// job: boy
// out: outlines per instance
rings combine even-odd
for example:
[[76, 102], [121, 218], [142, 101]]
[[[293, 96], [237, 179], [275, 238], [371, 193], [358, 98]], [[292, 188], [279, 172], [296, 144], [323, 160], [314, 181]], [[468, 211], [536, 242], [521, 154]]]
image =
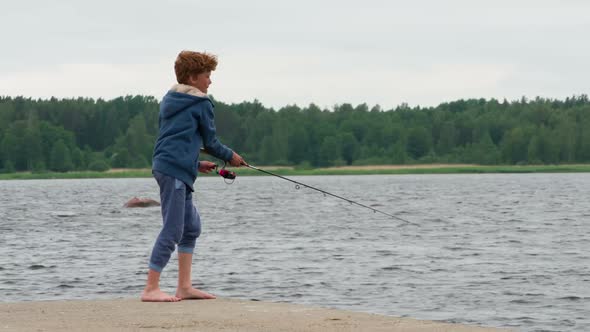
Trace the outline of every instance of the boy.
[[[211, 83], [210, 74], [216, 69], [217, 59], [214, 55], [189, 51], [181, 51], [175, 62], [175, 73], [178, 81], [164, 97], [160, 105], [159, 122], [159, 135], [155, 145], [153, 157], [153, 174], [160, 188], [161, 208], [163, 219], [163, 226], [151, 253], [147, 283], [141, 297], [141, 301], [158, 302], [175, 302], [184, 299], [214, 299], [215, 296], [192, 287], [191, 278], [192, 256], [196, 241], [201, 231], [200, 217], [192, 201], [193, 185], [196, 179], [197, 170], [206, 174], [215, 168], [215, 164], [208, 161], [198, 161], [201, 144], [212, 155], [237, 167], [247, 164], [241, 157], [217, 140], [214, 121], [213, 104], [207, 96], [208, 87]], [[168, 295], [159, 289], [160, 275], [176, 246], [178, 250], [179, 273], [178, 278], [178, 285], [175, 296]]]

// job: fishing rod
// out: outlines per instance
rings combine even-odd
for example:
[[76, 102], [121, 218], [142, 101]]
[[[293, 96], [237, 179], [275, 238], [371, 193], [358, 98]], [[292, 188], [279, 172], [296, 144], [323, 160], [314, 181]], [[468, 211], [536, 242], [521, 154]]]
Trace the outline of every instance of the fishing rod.
[[296, 189], [298, 189], [302, 186], [322, 193], [325, 195], [329, 195], [336, 198], [349, 202], [350, 204], [354, 204], [371, 210], [375, 213], [379, 213], [404, 222], [410, 224], [418, 226], [418, 225], [402, 218], [396, 216], [392, 214], [388, 213], [382, 211], [366, 205], [344, 197], [337, 195], [315, 187], [302, 183], [274, 173], [261, 169], [251, 165], [246, 164], [245, 166], [249, 168], [253, 169], [266, 174], [271, 175], [296, 184]]
[[[326, 191], [294, 180], [288, 178], [272, 172], [264, 170], [254, 166], [246, 163], [242, 165], [252, 169], [273, 176], [277, 177], [282, 179], [296, 184], [296, 189], [300, 189], [301, 186], [323, 193], [324, 195], [328, 195], [348, 202], [371, 210], [375, 213], [380, 213], [384, 215], [388, 216], [392, 218], [412, 225], [419, 226], [418, 224], [411, 222], [407, 220], [374, 208], [358, 202], [352, 200]], [[224, 161], [223, 167], [219, 170], [217, 165], [215, 165], [216, 173], [222, 177], [223, 177], [227, 184], [231, 184], [237, 176], [235, 172], [229, 171], [225, 169], [227, 163]], [[201, 148], [201, 152], [209, 154], [207, 150]], [[227, 180], [232, 180], [228, 183]]]
[[[248, 164], [245, 164], [244, 166], [269, 175], [277, 177], [282, 179], [296, 184], [296, 189], [300, 189], [301, 186], [320, 192], [325, 195], [329, 195], [336, 198], [349, 202], [350, 204], [354, 204], [371, 210], [375, 213], [380, 213], [400, 221], [417, 226], [420, 226], [407, 220], [374, 208], [358, 202], [326, 191], [288, 178], [259, 168]], [[233, 173], [233, 178], [235, 178], [235, 173], [231, 172]], [[225, 178], [220, 171], [220, 175]]]

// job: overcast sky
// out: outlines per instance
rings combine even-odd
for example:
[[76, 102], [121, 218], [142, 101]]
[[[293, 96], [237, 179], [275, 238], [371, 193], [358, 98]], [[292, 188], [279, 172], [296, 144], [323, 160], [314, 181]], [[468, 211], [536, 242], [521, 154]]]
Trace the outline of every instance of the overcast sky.
[[588, 93], [590, 73], [590, 1], [580, 0], [450, 0], [378, 1], [374, 0], [220, 1], [209, 0], [139, 1], [110, 0], [42, 1], [19, 0], [3, 4], [0, 25], [1, 34], [0, 95], [41, 98], [79, 96], [108, 99], [129, 94], [153, 95], [159, 99], [175, 81], [173, 63], [178, 52], [184, 49], [210, 52], [218, 55], [219, 61], [209, 92], [219, 100], [230, 103], [257, 99], [265, 105], [277, 108], [290, 104], [305, 106], [312, 102], [324, 108], [343, 103], [380, 105], [386, 110], [405, 102], [411, 105], [434, 106], [442, 102], [465, 98], [505, 98], [512, 100], [522, 96], [556, 98]]

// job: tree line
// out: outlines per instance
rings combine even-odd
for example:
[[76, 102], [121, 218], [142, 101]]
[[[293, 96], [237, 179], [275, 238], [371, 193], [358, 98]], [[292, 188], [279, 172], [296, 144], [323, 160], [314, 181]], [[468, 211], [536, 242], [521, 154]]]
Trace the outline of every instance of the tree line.
[[[401, 105], [386, 111], [377, 106], [342, 104], [325, 110], [313, 104], [306, 107], [291, 105], [278, 109], [268, 108], [257, 101], [232, 104], [214, 101], [217, 130], [222, 142], [237, 151], [252, 164], [315, 167], [359, 165], [431, 163], [528, 164], [590, 163], [590, 103], [586, 94], [558, 100], [541, 98], [506, 101], [479, 99], [459, 100], [430, 107]], [[36, 99], [20, 97], [0, 97], [0, 168], [3, 172], [26, 171], [34, 172], [84, 170], [105, 170], [111, 168], [150, 168], [153, 147], [158, 131], [159, 100], [150, 96], [127, 96], [109, 100], [85, 98], [69, 99]]]

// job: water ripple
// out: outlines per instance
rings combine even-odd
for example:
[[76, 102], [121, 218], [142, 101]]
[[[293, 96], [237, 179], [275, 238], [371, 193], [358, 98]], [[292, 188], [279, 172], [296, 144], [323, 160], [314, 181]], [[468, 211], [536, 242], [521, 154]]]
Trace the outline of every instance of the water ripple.
[[[193, 269], [195, 285], [223, 296], [247, 299], [303, 303], [406, 317], [513, 328], [523, 331], [590, 331], [590, 257], [586, 249], [590, 244], [590, 174], [501, 174], [493, 175], [315, 176], [295, 179], [347, 197], [418, 223], [420, 227], [408, 225], [305, 189], [295, 190], [282, 180], [268, 177], [239, 177], [231, 187], [215, 178], [198, 179], [194, 200], [202, 216], [203, 233], [198, 242]], [[157, 199], [158, 187], [153, 179], [90, 179], [86, 180], [48, 180], [0, 181], [0, 301], [114, 298], [124, 296], [137, 296], [143, 287], [149, 254], [161, 223], [159, 208], [126, 209], [121, 206], [133, 195]], [[176, 283], [177, 262], [174, 256], [162, 276], [162, 287], [171, 292]]]

